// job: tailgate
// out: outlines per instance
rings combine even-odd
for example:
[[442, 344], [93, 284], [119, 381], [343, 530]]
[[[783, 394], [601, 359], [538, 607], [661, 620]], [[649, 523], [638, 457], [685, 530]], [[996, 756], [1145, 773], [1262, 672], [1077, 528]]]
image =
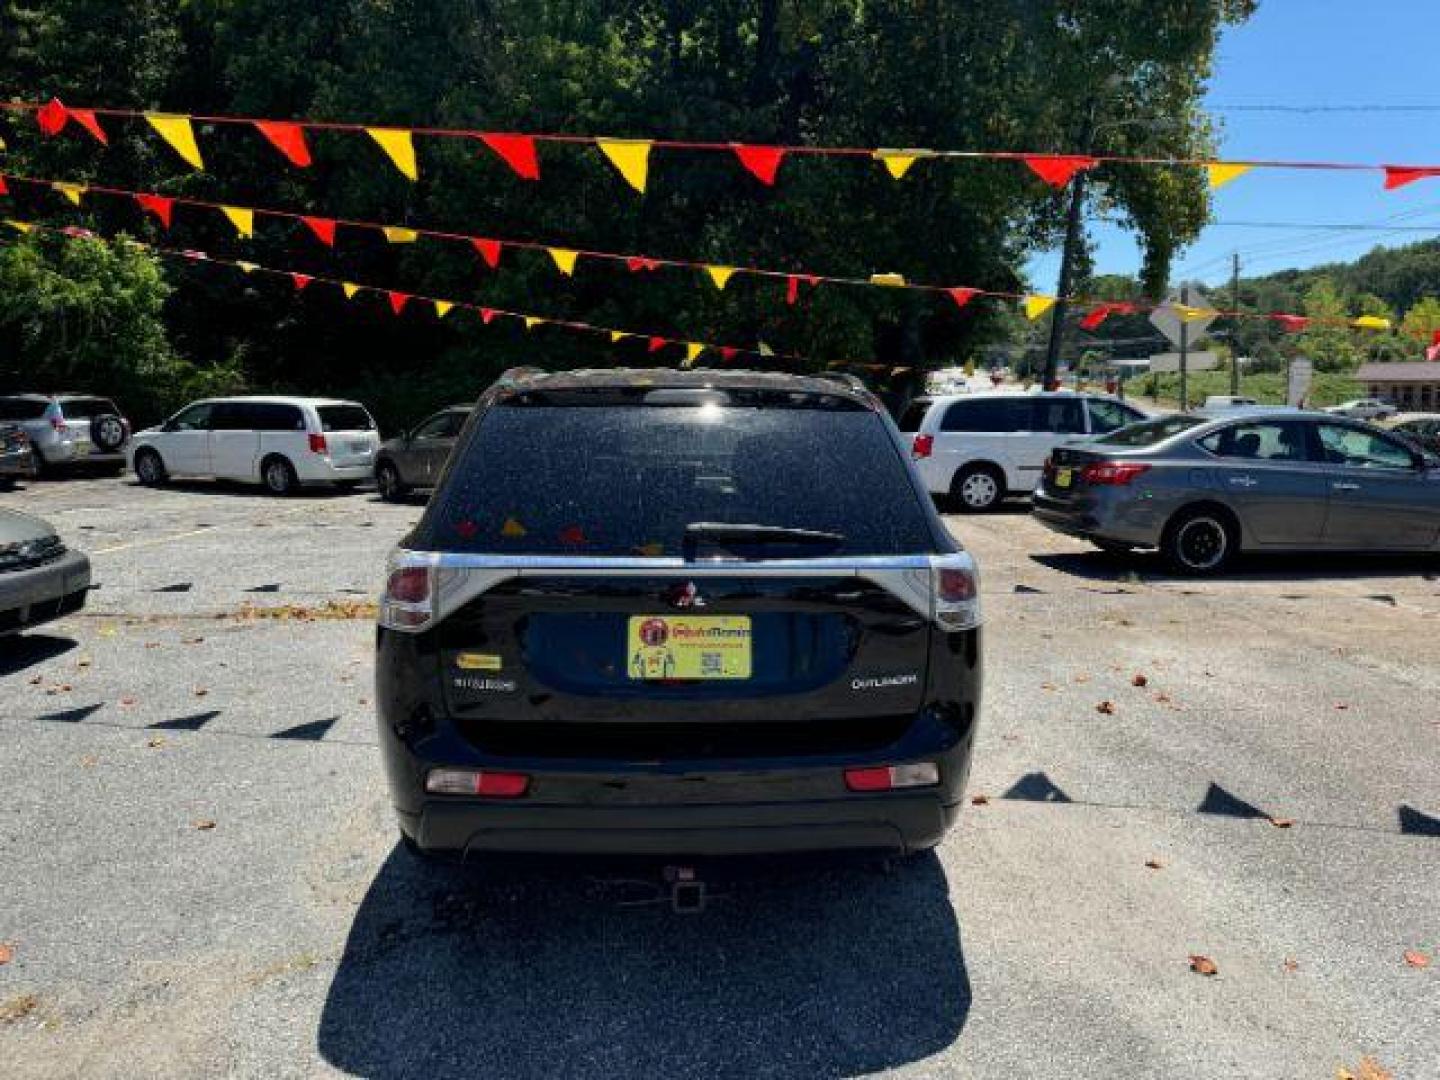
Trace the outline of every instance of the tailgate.
[[378, 432], [363, 430], [354, 431], [334, 431], [326, 432], [325, 437], [330, 459], [335, 466], [358, 466], [373, 463], [379, 444]]

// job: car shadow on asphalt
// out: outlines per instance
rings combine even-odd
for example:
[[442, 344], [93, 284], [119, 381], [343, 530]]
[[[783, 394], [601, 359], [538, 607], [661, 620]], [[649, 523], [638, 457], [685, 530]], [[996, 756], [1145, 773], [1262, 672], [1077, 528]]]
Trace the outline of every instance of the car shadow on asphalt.
[[72, 639], [34, 633], [23, 635], [13, 635], [0, 638], [0, 677], [15, 674], [33, 665], [43, 663], [74, 649], [79, 643]]
[[1198, 577], [1188, 577], [1170, 572], [1156, 553], [1119, 554], [1097, 551], [1069, 553], [1031, 554], [1032, 561], [1062, 573], [1092, 581], [1123, 582], [1137, 577], [1148, 582], [1206, 582], [1243, 581], [1296, 582], [1363, 579], [1380, 576], [1410, 576], [1429, 581], [1440, 580], [1440, 554], [1395, 554], [1379, 555], [1332, 553], [1243, 554], [1224, 572]]
[[[342, 488], [326, 484], [305, 485], [286, 496], [273, 496], [261, 485], [219, 480], [181, 480], [169, 479], [158, 490], [184, 493], [205, 494], [247, 498], [265, 502], [282, 503], [299, 499], [325, 500], [344, 498], [374, 493], [365, 488]], [[127, 487], [137, 491], [147, 490], [145, 485], [132, 478], [127, 481]]]
[[698, 915], [676, 915], [642, 879], [593, 876], [556, 861], [481, 871], [422, 866], [398, 847], [388, 857], [359, 908], [323, 1010], [317, 1044], [327, 1062], [365, 1077], [716, 1075], [846, 1076], [894, 1067], [936, 1054], [957, 1040], [971, 1006], [971, 989], [944, 871], [934, 854], [924, 854], [889, 871], [846, 863], [759, 863], [727, 868], [712, 902]]

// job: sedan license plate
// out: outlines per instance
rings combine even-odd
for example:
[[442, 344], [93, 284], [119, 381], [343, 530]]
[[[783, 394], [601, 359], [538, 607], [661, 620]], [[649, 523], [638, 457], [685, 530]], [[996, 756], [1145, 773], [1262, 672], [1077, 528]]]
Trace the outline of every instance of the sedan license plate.
[[750, 617], [741, 616], [678, 617], [666, 615], [638, 615], [629, 617], [626, 652], [628, 677], [633, 680], [697, 680], [748, 679], [751, 675], [752, 641]]
[[1074, 469], [1068, 468], [1061, 468], [1057, 470], [1055, 477], [1055, 486], [1060, 489], [1066, 489], [1070, 488], [1073, 482]]

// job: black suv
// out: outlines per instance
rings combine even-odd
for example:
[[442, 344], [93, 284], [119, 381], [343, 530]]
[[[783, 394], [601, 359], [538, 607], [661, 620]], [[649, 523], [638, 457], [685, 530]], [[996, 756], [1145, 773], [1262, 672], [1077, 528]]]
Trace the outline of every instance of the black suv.
[[744, 372], [607, 370], [508, 375], [482, 396], [419, 523], [391, 557], [379, 617], [377, 670], [379, 733], [403, 841], [415, 852], [455, 855], [495, 851], [694, 855], [858, 849], [903, 853], [935, 846], [958, 814], [975, 735], [981, 686], [978, 580], [974, 562], [944, 528], [908, 460], [908, 448], [878, 401], [865, 390], [828, 379]]

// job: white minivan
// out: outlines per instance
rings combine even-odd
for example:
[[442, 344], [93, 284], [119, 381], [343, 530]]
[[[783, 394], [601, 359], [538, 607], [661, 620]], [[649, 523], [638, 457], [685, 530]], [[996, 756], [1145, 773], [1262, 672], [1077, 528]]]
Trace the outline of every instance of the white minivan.
[[294, 397], [231, 397], [198, 401], [183, 408], [163, 424], [135, 434], [129, 448], [130, 466], [140, 483], [155, 486], [173, 477], [203, 477], [260, 483], [274, 495], [287, 495], [302, 485], [316, 483], [353, 486], [371, 477], [380, 440], [375, 422], [363, 405], [343, 400]]
[[978, 512], [993, 509], [1010, 493], [1032, 493], [1040, 480], [1046, 459], [1056, 447], [1110, 432], [1148, 417], [1136, 408], [1109, 396], [1057, 390], [1053, 392], [1002, 392], [916, 398], [900, 417], [899, 429], [912, 438], [912, 458], [930, 493], [939, 499], [953, 500], [963, 511]]

